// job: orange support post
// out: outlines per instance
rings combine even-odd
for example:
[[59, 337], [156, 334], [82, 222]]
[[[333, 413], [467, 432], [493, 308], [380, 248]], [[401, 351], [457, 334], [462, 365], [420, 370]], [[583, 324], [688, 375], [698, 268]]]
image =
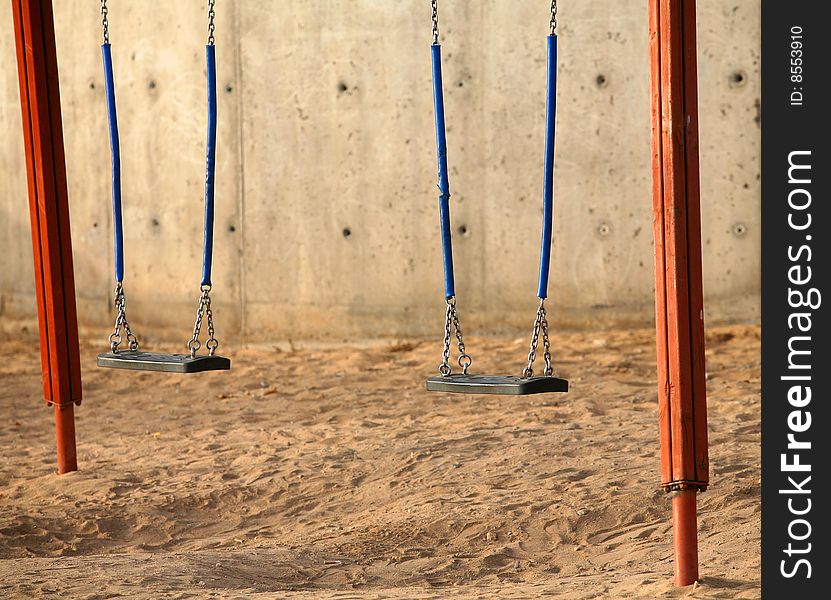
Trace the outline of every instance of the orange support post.
[[45, 402], [55, 408], [58, 473], [77, 470], [74, 421], [74, 405], [81, 403], [82, 393], [69, 212], [54, 27], [51, 0], [12, 0], [28, 183], [44, 393]]
[[696, 515], [696, 492], [705, 490], [709, 483], [704, 342], [698, 137], [698, 120], [695, 0], [649, 0], [650, 65], [652, 98], [653, 222], [655, 249], [656, 313], [660, 445], [661, 449], [661, 486], [672, 495], [676, 586], [690, 585], [698, 579]]

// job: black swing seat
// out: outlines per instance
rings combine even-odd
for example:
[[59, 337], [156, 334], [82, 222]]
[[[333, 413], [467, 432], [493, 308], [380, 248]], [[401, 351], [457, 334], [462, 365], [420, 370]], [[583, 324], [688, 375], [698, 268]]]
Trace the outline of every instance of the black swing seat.
[[552, 392], [568, 392], [568, 381], [550, 376], [539, 376], [526, 378], [514, 376], [473, 375], [451, 374], [447, 376], [435, 376], [426, 380], [426, 387], [428, 391], [474, 394], [525, 395]]
[[190, 354], [172, 354], [135, 351], [121, 351], [98, 354], [97, 363], [99, 367], [147, 371], [182, 373], [192, 373], [230, 369], [230, 359], [225, 357], [205, 355], [198, 355], [192, 358]]

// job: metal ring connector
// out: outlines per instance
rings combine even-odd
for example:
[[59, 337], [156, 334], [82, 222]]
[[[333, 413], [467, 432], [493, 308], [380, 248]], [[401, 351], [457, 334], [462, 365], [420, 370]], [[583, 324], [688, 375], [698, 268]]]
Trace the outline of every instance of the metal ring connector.
[[109, 335], [109, 342], [111, 350], [114, 354], [118, 352], [118, 347], [122, 340], [121, 334], [114, 333]]
[[201, 347], [201, 342], [197, 339], [190, 339], [186, 345], [189, 351], [192, 358], [195, 358], [196, 354]]
[[467, 354], [463, 354], [458, 357], [458, 363], [462, 370], [464, 375], [466, 375], [468, 370], [472, 363], [472, 358]]

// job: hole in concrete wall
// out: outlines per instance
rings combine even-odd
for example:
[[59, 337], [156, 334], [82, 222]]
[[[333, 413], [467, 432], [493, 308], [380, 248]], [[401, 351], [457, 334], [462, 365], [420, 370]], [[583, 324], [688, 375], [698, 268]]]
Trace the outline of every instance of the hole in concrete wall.
[[228, 226], [228, 230], [231, 234], [232, 233], [236, 232], [236, 226], [233, 224], [232, 224]]
[[736, 237], [740, 237], [744, 236], [747, 232], [747, 226], [742, 223], [738, 223], [733, 226], [732, 231]]
[[342, 93], [346, 92], [348, 90], [348, 86], [344, 81], [340, 81], [337, 86], [338, 92]]
[[98, 227], [98, 223], [96, 222], [94, 222], [92, 226], [94, 227], [92, 228], [96, 228]]
[[148, 83], [148, 88], [151, 89], [155, 89], [157, 85], [155, 81], [154, 80], [150, 80]]
[[608, 85], [608, 81], [605, 75], [601, 74], [598, 74], [595, 81], [598, 88], [603, 88], [607, 86]]
[[151, 221], [152, 226], [155, 227], [159, 227], [160, 225], [160, 221], [157, 219], [159, 218], [153, 218]]
[[458, 229], [458, 233], [463, 237], [468, 237], [470, 233], [470, 232], [466, 224], [461, 224]]
[[226, 93], [232, 93], [233, 91], [233, 87], [231, 84], [227, 84], [225, 88]]
[[458, 81], [457, 86], [457, 87], [462, 88], [464, 84], [463, 81]]
[[609, 224], [607, 223], [602, 223], [598, 226], [597, 231], [597, 233], [602, 237], [608, 236], [611, 232], [611, 228]]
[[342, 234], [344, 238], [344, 239], [348, 239], [351, 237], [352, 233], [351, 228], [347, 227], [342, 230]]
[[95, 88], [95, 84], [94, 82], [90, 82], [89, 87], [89, 88], [94, 90]]
[[746, 82], [747, 78], [745, 73], [741, 70], [737, 70], [730, 75], [729, 80], [731, 87], [739, 87], [743, 86]]

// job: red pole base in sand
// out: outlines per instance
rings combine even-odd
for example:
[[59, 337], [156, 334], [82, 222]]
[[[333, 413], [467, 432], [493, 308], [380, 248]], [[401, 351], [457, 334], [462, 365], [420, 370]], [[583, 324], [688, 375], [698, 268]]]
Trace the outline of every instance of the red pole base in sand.
[[674, 539], [675, 567], [675, 586], [686, 586], [691, 585], [697, 581], [699, 576], [698, 565], [697, 524], [696, 490], [682, 490], [673, 493], [672, 500], [673, 529]]
[[55, 404], [54, 409], [56, 428], [56, 439], [58, 466], [58, 474], [63, 474], [78, 470], [77, 463], [75, 434], [74, 411], [74, 403], [61, 407]]

